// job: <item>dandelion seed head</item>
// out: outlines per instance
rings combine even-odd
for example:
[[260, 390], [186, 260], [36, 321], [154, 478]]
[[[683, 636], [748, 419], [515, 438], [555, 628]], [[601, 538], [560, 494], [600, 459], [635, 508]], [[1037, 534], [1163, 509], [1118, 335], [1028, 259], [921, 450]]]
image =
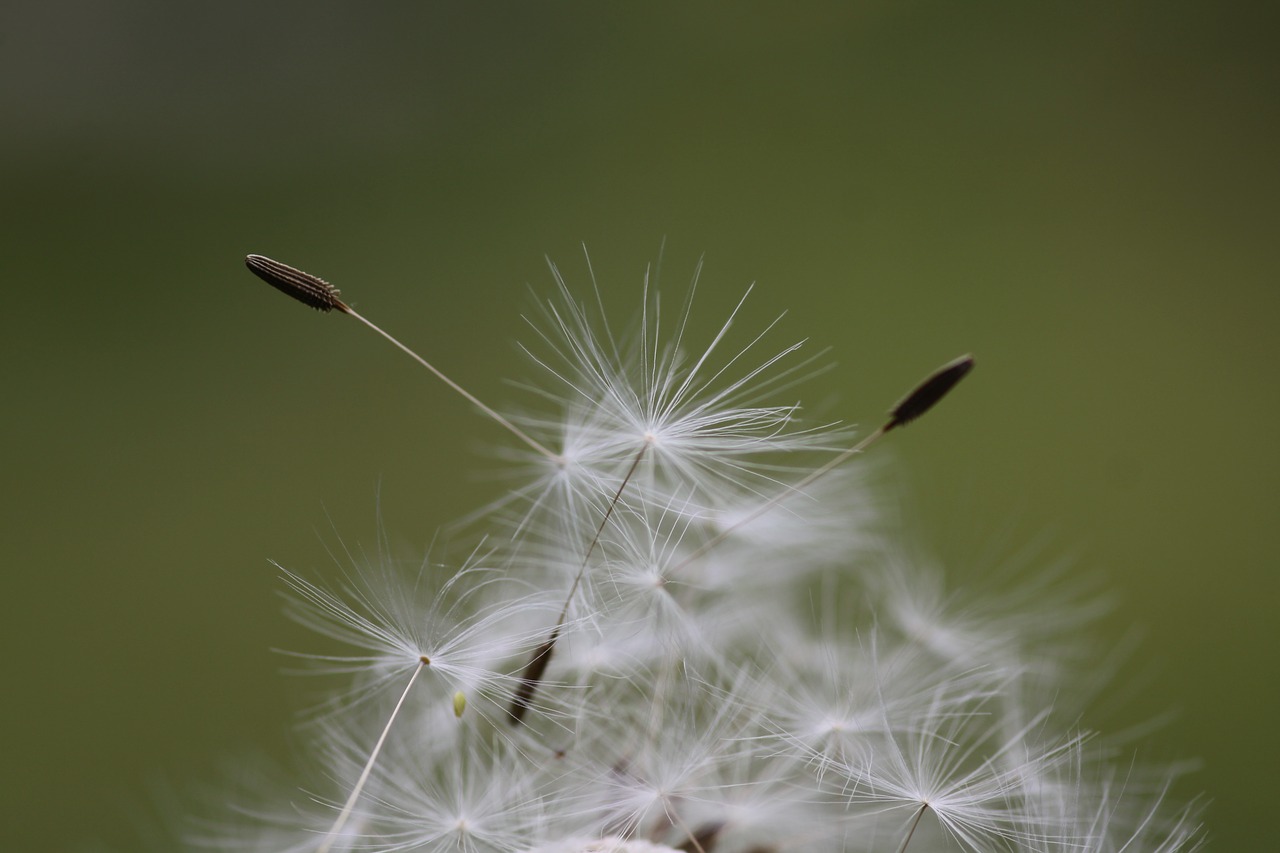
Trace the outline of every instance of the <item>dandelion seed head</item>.
[[[337, 646], [295, 657], [335, 681], [329, 701], [298, 730], [306, 763], [297, 786], [251, 785], [189, 835], [196, 848], [291, 853], [446, 851], [465, 853], [762, 853], [935, 850], [1124, 853], [1196, 851], [1203, 838], [1198, 804], [1172, 803], [1173, 768], [1146, 768], [1126, 757], [1133, 740], [1106, 740], [1079, 727], [1098, 679], [1079, 690], [1073, 672], [1099, 668], [1081, 634], [1104, 608], [1103, 599], [1051, 578], [993, 594], [954, 583], [937, 562], [897, 549], [850, 428], [809, 419], [796, 395], [818, 368], [804, 341], [779, 342], [780, 317], [751, 330], [746, 295], [706, 332], [692, 311], [701, 264], [681, 309], [668, 311], [647, 274], [637, 319], [625, 328], [606, 315], [600, 287], [578, 296], [553, 264], [554, 293], [530, 319], [534, 379], [519, 383], [524, 409], [506, 416], [461, 392], [520, 442], [497, 454], [508, 465], [501, 494], [443, 537], [473, 549], [459, 568], [392, 559], [381, 534], [374, 552], [338, 548], [338, 581], [313, 581], [282, 569], [289, 614]], [[969, 371], [971, 359], [946, 365], [909, 394], [870, 441], [920, 416]], [[272, 284], [312, 304], [336, 292], [291, 268], [271, 267]]]

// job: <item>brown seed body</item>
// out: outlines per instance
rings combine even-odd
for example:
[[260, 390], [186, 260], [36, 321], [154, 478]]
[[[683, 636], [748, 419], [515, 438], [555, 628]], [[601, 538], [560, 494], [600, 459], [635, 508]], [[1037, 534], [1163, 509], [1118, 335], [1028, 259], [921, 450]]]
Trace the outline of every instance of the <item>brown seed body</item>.
[[941, 367], [922, 382], [905, 398], [891, 410], [889, 422], [883, 427], [883, 431], [906, 425], [924, 414], [945, 396], [974, 366], [973, 356], [965, 355]]
[[558, 624], [546, 640], [538, 646], [519, 677], [520, 682], [508, 711], [509, 722], [514, 726], [518, 726], [526, 713], [532, 705], [534, 695], [541, 681], [552, 656], [562, 629]]
[[347, 314], [348, 308], [341, 300], [339, 290], [318, 277], [261, 255], [251, 254], [246, 257], [245, 262], [249, 270], [272, 286], [303, 303], [324, 312], [335, 309]]

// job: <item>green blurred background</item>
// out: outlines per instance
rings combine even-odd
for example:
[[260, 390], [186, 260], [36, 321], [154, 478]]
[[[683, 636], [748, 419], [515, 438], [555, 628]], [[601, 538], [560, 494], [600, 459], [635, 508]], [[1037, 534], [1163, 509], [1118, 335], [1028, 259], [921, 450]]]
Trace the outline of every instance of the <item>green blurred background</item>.
[[400, 355], [344, 318], [314, 315], [253, 279], [241, 265], [246, 252], [267, 253], [333, 280], [350, 300], [490, 402], [519, 399], [504, 380], [533, 373], [515, 348], [533, 292], [549, 294], [548, 254], [579, 289], [588, 285], [583, 242], [616, 319], [632, 315], [644, 269], [664, 245], [664, 292], [677, 302], [700, 255], [707, 259], [695, 317], [705, 333], [754, 280], [744, 322], [752, 328], [789, 309], [776, 344], [807, 336], [837, 364], [805, 392], [840, 417], [867, 424], [936, 363], [972, 350], [981, 364], [960, 395], [883, 450], [886, 500], [905, 504], [906, 535], [957, 568], [957, 582], [980, 584], [989, 556], [1045, 539], [1043, 562], [1067, 555], [1121, 598], [1102, 633], [1114, 643], [1140, 628], [1144, 640], [1108, 704], [1087, 722], [1112, 731], [1172, 712], [1139, 751], [1143, 758], [1201, 760], [1181, 794], [1207, 793], [1217, 850], [1261, 849], [1277, 768], [1276, 391], [1280, 71], [1275, 3], [465, 4], [17, 3], [0, 12], [3, 331], [4, 757], [5, 848], [74, 850], [98, 841], [128, 849], [143, 835], [161, 787], [212, 779], [225, 756], [287, 753], [287, 729], [314, 687], [284, 678], [270, 646], [307, 647], [307, 636], [280, 617], [273, 557], [296, 569], [332, 572], [325, 544], [372, 541], [379, 509], [393, 540], [421, 550], [444, 524], [495, 494], [485, 448], [506, 439]]

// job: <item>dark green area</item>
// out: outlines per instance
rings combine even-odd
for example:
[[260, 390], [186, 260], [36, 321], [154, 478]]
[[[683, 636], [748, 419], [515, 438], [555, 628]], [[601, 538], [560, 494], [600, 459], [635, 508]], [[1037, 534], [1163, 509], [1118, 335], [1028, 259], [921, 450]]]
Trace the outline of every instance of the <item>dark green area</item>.
[[262, 750], [284, 757], [291, 717], [317, 686], [282, 677], [271, 647], [308, 648], [309, 638], [279, 617], [272, 557], [295, 569], [330, 572], [336, 543], [372, 543], [379, 513], [394, 541], [421, 551], [445, 524], [500, 492], [486, 449], [506, 438], [397, 353], [348, 321], [294, 305], [244, 271], [243, 255], [260, 251], [330, 279], [354, 303], [489, 402], [519, 399], [504, 380], [534, 374], [515, 347], [534, 293], [551, 293], [545, 253], [582, 294], [590, 286], [582, 242], [616, 320], [638, 308], [642, 276], [664, 243], [661, 286], [675, 308], [700, 255], [706, 259], [694, 317], [707, 335], [755, 280], [742, 322], [756, 328], [788, 308], [776, 345], [806, 336], [836, 364], [802, 392], [827, 415], [870, 424], [935, 365], [972, 350], [979, 368], [936, 412], [892, 438], [885, 497], [905, 504], [906, 539], [955, 567], [957, 584], [980, 586], [992, 566], [1047, 538], [1027, 569], [1070, 555], [1077, 571], [1101, 575], [1120, 601], [1101, 631], [1118, 644], [1137, 628], [1143, 641], [1092, 724], [1112, 732], [1175, 711], [1138, 749], [1144, 760], [1198, 759], [1204, 766], [1179, 793], [1207, 792], [1217, 850], [1260, 849], [1276, 763], [1277, 601], [1277, 380], [1280, 71], [1274, 3], [392, 4], [232, 4], [19, 4], [0, 13], [0, 278], [5, 286], [3, 462], [6, 848], [71, 849], [100, 840], [126, 849], [142, 835], [157, 786], [214, 780], [220, 760]]

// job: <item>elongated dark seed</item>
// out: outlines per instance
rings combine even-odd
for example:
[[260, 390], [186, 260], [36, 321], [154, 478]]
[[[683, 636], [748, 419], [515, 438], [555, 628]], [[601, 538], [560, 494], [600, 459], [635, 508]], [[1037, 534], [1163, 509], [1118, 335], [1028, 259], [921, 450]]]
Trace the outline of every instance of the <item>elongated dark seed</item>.
[[533, 697], [553, 654], [561, 630], [558, 625], [543, 643], [536, 648], [520, 676], [520, 683], [508, 711], [508, 717], [511, 724], [516, 727], [521, 723], [524, 715], [531, 705]]
[[261, 255], [251, 254], [246, 257], [245, 262], [249, 270], [272, 286], [303, 303], [323, 312], [338, 310], [346, 314], [348, 308], [341, 300], [339, 290], [318, 277]]
[[922, 382], [905, 398], [891, 410], [889, 421], [883, 429], [887, 431], [907, 424], [923, 415], [947, 394], [974, 366], [973, 356], [965, 355], [941, 367]]

